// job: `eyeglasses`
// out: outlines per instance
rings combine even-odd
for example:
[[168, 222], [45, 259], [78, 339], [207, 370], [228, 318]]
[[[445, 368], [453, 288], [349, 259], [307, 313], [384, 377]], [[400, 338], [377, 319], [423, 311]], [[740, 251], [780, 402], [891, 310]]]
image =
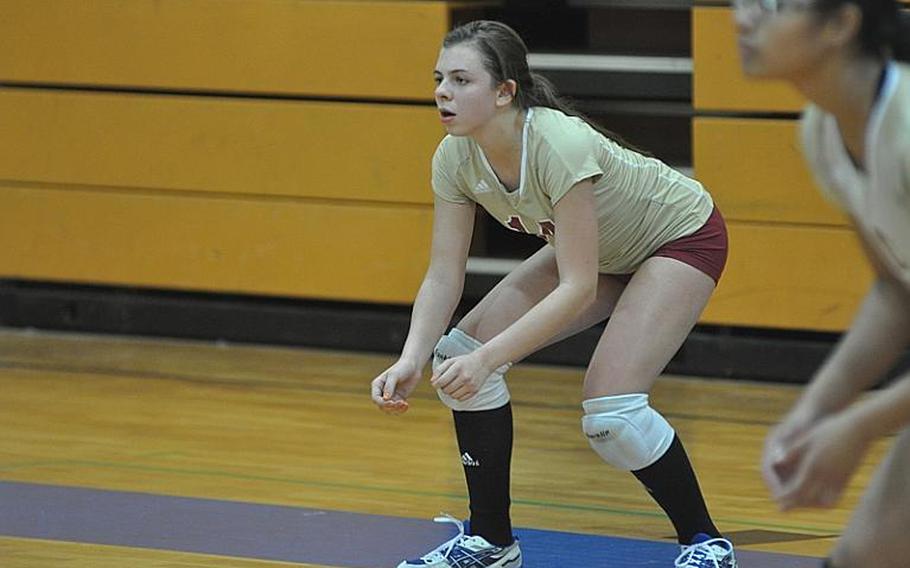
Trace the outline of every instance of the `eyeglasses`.
[[763, 14], [775, 14], [790, 10], [803, 10], [809, 8], [809, 3], [805, 2], [797, 2], [785, 0], [733, 0], [733, 8], [740, 11], [758, 10]]

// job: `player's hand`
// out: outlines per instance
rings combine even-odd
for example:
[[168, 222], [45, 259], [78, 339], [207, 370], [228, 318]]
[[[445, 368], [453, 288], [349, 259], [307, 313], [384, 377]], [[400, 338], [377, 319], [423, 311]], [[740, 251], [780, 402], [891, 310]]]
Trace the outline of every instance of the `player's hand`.
[[478, 354], [475, 352], [470, 354], [451, 358], [440, 364], [435, 370], [431, 382], [432, 386], [455, 399], [461, 401], [469, 399], [478, 393], [493, 371], [482, 360]]
[[804, 403], [798, 403], [777, 426], [772, 429], [766, 438], [762, 457], [761, 472], [766, 485], [773, 496], [778, 495], [781, 491], [781, 487], [791, 479], [795, 470], [793, 463], [784, 460], [793, 444], [808, 432], [816, 421], [816, 415]]
[[774, 496], [783, 511], [798, 507], [834, 507], [840, 499], [847, 484], [860, 464], [871, 443], [861, 426], [853, 423], [849, 414], [842, 412], [823, 419], [818, 422], [786, 448], [784, 454], [779, 457], [779, 463], [792, 473], [775, 492]]
[[419, 365], [413, 362], [405, 360], [399, 360], [373, 380], [371, 384], [371, 398], [380, 410], [393, 415], [401, 414], [407, 411], [409, 407], [407, 399], [421, 379], [421, 369]]

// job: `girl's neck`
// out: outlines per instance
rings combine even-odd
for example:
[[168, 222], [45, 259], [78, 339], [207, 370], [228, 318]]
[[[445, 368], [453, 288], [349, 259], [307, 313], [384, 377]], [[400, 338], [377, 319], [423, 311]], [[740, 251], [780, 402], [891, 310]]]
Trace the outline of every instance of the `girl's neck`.
[[527, 114], [527, 110], [512, 107], [498, 114], [480, 129], [471, 135], [475, 142], [480, 146], [488, 160], [492, 162], [510, 162], [516, 159], [520, 160], [524, 123], [525, 118]]
[[810, 74], [793, 82], [801, 93], [818, 106], [835, 117], [842, 136], [847, 143], [861, 144], [876, 97], [880, 78], [884, 68], [885, 62], [876, 58], [864, 56], [859, 57], [843, 54], [838, 57], [832, 57]]

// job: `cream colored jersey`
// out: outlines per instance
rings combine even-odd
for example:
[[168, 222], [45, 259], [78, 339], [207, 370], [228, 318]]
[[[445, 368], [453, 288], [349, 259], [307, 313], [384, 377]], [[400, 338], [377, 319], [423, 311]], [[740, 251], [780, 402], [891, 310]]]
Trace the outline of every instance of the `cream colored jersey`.
[[835, 117], [812, 105], [806, 108], [801, 125], [802, 142], [806, 158], [818, 182], [828, 197], [853, 218], [867, 241], [887, 268], [910, 290], [910, 65], [891, 63], [887, 67], [881, 91], [873, 107], [867, 124], [864, 162], [865, 170], [858, 169], [845, 149]]
[[444, 137], [433, 158], [433, 190], [442, 200], [458, 203], [476, 202], [504, 226], [512, 230], [538, 235], [552, 245], [558, 237], [553, 214], [554, 206], [577, 182], [593, 178], [599, 230], [599, 272], [618, 274], [634, 272], [656, 249], [670, 241], [693, 233], [703, 226], [713, 210], [712, 198], [699, 183], [681, 174], [660, 161], [625, 148], [601, 134], [584, 121], [551, 108], [535, 107], [528, 110], [523, 130], [520, 186], [511, 192], [500, 182], [480, 147], [469, 137]]

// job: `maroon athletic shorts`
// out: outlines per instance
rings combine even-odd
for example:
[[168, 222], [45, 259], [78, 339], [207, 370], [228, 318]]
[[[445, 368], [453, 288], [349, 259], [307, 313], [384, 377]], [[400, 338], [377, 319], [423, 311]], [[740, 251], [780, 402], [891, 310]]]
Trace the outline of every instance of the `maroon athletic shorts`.
[[[713, 211], [703, 226], [693, 234], [670, 241], [659, 248], [649, 256], [656, 256], [672, 258], [687, 264], [701, 271], [709, 276], [717, 283], [720, 278], [726, 263], [728, 251], [728, 240], [725, 222], [718, 208], [714, 207]], [[626, 283], [632, 278], [633, 274], [616, 274], [617, 278]]]

